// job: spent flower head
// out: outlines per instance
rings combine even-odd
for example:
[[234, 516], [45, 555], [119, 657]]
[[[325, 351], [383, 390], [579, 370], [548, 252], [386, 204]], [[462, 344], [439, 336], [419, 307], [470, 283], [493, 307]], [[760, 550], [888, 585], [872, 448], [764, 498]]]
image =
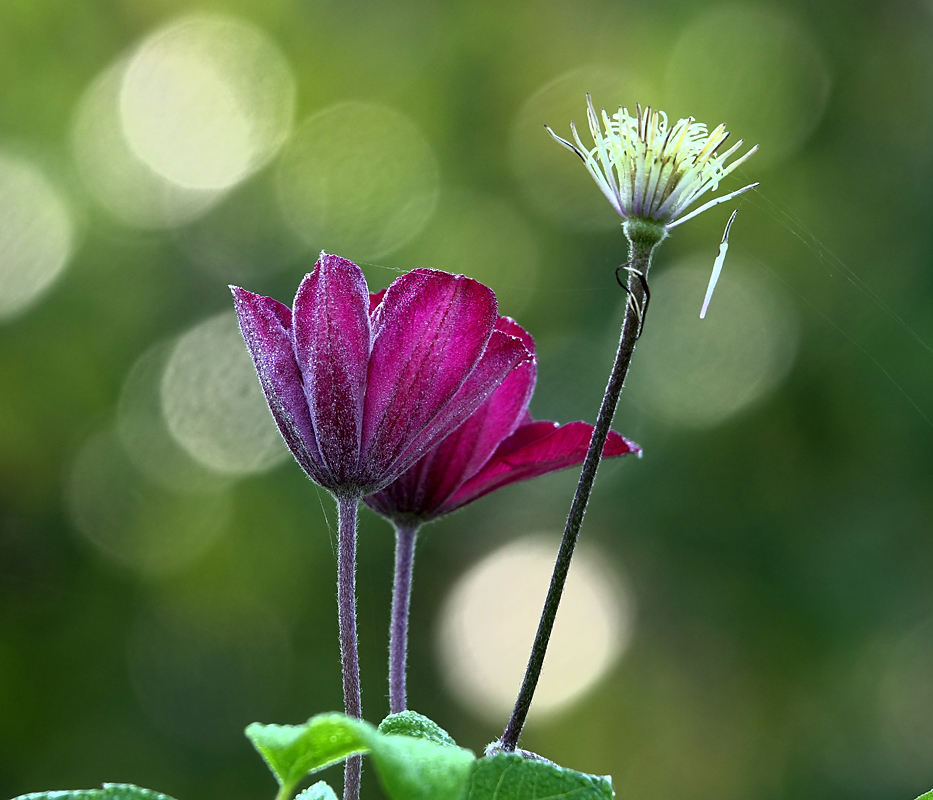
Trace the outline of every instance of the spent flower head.
[[718, 188], [720, 181], [746, 161], [757, 149], [757, 144], [730, 163], [729, 159], [742, 147], [743, 139], [720, 153], [730, 134], [722, 123], [710, 132], [706, 125], [690, 117], [669, 125], [667, 115], [662, 111], [637, 106], [634, 117], [623, 107], [610, 117], [604, 109], [598, 116], [587, 93], [587, 118], [595, 147], [587, 148], [582, 141], [573, 122], [571, 126], [575, 144], [560, 137], [549, 127], [545, 126], [552, 137], [579, 156], [603, 193], [620, 216], [626, 219], [642, 219], [658, 223], [667, 229], [677, 226], [712, 206], [725, 202], [758, 185], [754, 183], [713, 199], [688, 213], [689, 207], [703, 195]]

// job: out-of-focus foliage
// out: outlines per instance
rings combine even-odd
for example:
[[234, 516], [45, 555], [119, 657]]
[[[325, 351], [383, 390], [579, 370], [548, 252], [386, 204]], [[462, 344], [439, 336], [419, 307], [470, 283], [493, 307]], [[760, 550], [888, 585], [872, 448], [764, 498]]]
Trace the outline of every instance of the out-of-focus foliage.
[[[118, 780], [153, 787], [181, 800], [270, 798], [275, 787], [241, 731], [255, 719], [298, 722], [341, 705], [334, 588], [334, 509], [279, 445], [231, 322], [230, 282], [287, 300], [322, 248], [361, 262], [372, 287], [386, 286], [400, 271], [425, 266], [465, 272], [487, 282], [538, 341], [540, 378], [532, 409], [537, 418], [594, 420], [625, 302], [612, 272], [627, 257], [620, 225], [579, 162], [546, 135], [584, 121], [584, 92], [600, 106], [647, 104], [728, 128], [762, 150], [722, 190], [760, 179], [761, 189], [739, 199], [729, 257], [706, 321], [696, 319], [729, 204], [685, 224], [661, 248], [651, 277], [653, 298], [615, 427], [645, 448], [644, 458], [603, 465], [584, 528], [580, 583], [566, 609], [523, 746], [586, 773], [611, 774], [619, 797], [912, 799], [933, 785], [933, 244], [933, 3], [639, 1], [449, 3], [298, 0], [34, 0], [0, 3], [0, 796]], [[502, 730], [534, 622], [545, 546], [561, 529], [576, 476], [565, 473], [508, 489], [428, 528], [419, 547], [413, 601], [409, 701], [477, 753]], [[365, 716], [386, 715], [386, 641], [393, 541], [385, 525], [364, 511], [360, 530], [359, 613]], [[480, 624], [498, 637], [470, 650]], [[369, 773], [363, 795], [380, 795]]]

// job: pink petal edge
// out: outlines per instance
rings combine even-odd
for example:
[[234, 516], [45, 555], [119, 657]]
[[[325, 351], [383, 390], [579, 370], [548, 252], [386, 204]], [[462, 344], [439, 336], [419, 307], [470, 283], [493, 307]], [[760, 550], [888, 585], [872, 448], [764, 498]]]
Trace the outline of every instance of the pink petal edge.
[[[442, 514], [449, 513], [501, 487], [559, 470], [583, 464], [594, 426], [584, 422], [574, 422], [561, 426], [552, 422], [538, 421], [521, 427], [508, 439], [504, 441], [485, 467], [463, 484], [441, 509]], [[611, 430], [602, 452], [604, 457], [614, 457], [632, 453], [641, 454], [640, 447]]]
[[272, 298], [258, 295], [238, 287], [231, 286], [240, 329], [248, 348], [273, 417], [285, 442], [304, 471], [316, 482], [323, 483], [328, 478], [323, 468], [319, 449], [302, 387], [302, 379], [292, 346], [290, 309]]

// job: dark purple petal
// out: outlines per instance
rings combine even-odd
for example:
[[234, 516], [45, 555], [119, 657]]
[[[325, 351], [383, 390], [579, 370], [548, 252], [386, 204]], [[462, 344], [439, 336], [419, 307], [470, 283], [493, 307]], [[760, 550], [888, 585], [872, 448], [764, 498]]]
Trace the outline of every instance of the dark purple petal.
[[363, 273], [357, 265], [341, 257], [322, 254], [313, 271], [304, 278], [295, 297], [293, 331], [295, 354], [305, 379], [305, 393], [321, 454], [331, 473], [339, 483], [354, 482], [357, 478], [371, 336], [369, 311], [370, 297]]
[[[498, 488], [555, 471], [582, 464], [588, 448], [593, 426], [583, 422], [575, 422], [562, 426], [552, 422], [535, 422], [519, 427], [512, 436], [505, 440], [484, 468], [461, 486], [439, 511], [444, 515]], [[611, 430], [603, 451], [603, 458], [641, 452], [639, 447]]]
[[[483, 355], [497, 320], [495, 295], [490, 289], [471, 279], [430, 270], [416, 270], [396, 280], [388, 289], [373, 318], [373, 345], [370, 359], [363, 425], [361, 462], [369, 476], [384, 485], [415, 461], [429, 446], [418, 448], [423, 432], [451, 402]], [[408, 450], [419, 448], [419, 453], [391, 475], [386, 472]]]
[[459, 391], [422, 432], [409, 448], [401, 453], [387, 471], [396, 474], [407, 469], [469, 419], [519, 365], [534, 361], [533, 357], [519, 339], [496, 330], [492, 335], [483, 357]]
[[[366, 501], [375, 510], [391, 516], [407, 512], [424, 519], [433, 515], [459, 486], [481, 468], [504, 440], [514, 431], [526, 414], [536, 379], [536, 363], [530, 359], [516, 365], [504, 380], [467, 420], [385, 489]], [[501, 334], [494, 333], [484, 359], [493, 358]], [[513, 322], [508, 329], [525, 332]], [[523, 338], [533, 348], [531, 337], [526, 334]], [[477, 369], [483, 369], [482, 362]]]
[[261, 385], [273, 416], [286, 443], [300, 465], [314, 481], [324, 483], [328, 477], [323, 467], [304, 392], [302, 378], [293, 350], [291, 331], [291, 310], [276, 300], [251, 293], [238, 287], [231, 287], [241, 331], [256, 368]]

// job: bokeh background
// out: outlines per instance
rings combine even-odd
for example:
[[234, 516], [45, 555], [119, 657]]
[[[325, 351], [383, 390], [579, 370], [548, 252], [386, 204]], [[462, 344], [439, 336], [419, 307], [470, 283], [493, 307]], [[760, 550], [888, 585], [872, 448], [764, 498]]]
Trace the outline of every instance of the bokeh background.
[[[729, 128], [762, 149], [722, 190], [760, 179], [761, 189], [684, 225], [660, 250], [652, 278], [653, 300], [615, 426], [644, 446], [645, 457], [604, 464], [584, 528], [583, 544], [524, 745], [572, 768], [612, 775], [620, 798], [912, 798], [933, 786], [933, 21], [933, 5], [925, 0], [732, 3], [663, 0], [427, 3], [306, 0], [36, 0], [0, 3], [0, 795], [130, 781], [188, 800], [271, 798], [275, 785], [241, 733], [249, 721], [297, 722], [341, 704], [335, 612], [333, 502], [303, 477], [277, 437], [234, 325], [228, 282], [287, 301], [321, 249], [357, 260], [375, 289], [416, 265], [463, 272], [495, 287], [502, 312], [516, 316], [538, 339], [540, 373], [534, 415], [561, 421], [595, 418], [625, 302], [612, 274], [626, 253], [618, 222], [577, 160], [544, 134], [584, 120], [584, 92], [602, 106], [649, 104]], [[501, 491], [427, 530], [417, 554], [409, 701], [477, 752], [501, 732], [517, 682], [576, 475], [567, 472]], [[364, 511], [360, 535], [359, 597], [365, 716], [376, 722], [388, 711], [384, 675], [393, 537], [383, 522]], [[696, 318], [724, 222], [737, 205], [730, 255], [706, 322]], [[365, 796], [380, 796], [369, 769]]]

